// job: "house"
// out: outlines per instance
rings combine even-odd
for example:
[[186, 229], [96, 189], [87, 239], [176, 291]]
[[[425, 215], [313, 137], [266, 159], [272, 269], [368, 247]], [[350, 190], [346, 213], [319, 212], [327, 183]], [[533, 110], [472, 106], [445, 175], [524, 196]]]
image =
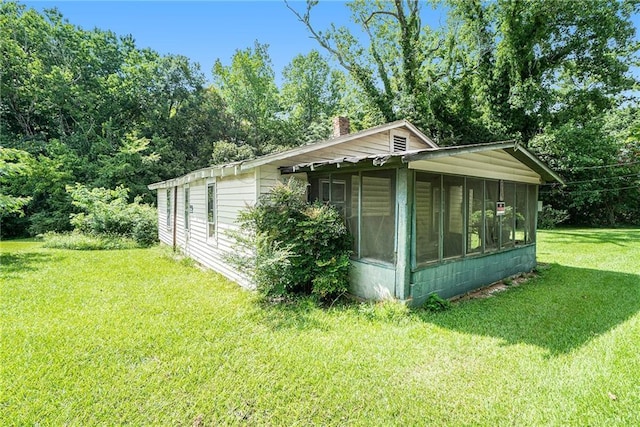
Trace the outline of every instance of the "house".
[[334, 136], [330, 139], [253, 159], [205, 168], [174, 179], [152, 184], [148, 188], [158, 191], [159, 237], [162, 242], [179, 248], [188, 256], [246, 287], [251, 287], [246, 275], [224, 262], [224, 254], [234, 251], [237, 245], [226, 232], [236, 228], [235, 219], [244, 206], [253, 204], [279, 181], [294, 176], [307, 182], [309, 199], [331, 203], [341, 211], [354, 240], [350, 282], [351, 292], [367, 299], [394, 298], [420, 304], [433, 292], [444, 298], [455, 296], [515, 274], [532, 270], [536, 265], [536, 223], [538, 207], [538, 185], [548, 181], [562, 182], [561, 178], [525, 148], [512, 141], [448, 147], [440, 147], [408, 121], [402, 120], [349, 134], [347, 118], [335, 118]]

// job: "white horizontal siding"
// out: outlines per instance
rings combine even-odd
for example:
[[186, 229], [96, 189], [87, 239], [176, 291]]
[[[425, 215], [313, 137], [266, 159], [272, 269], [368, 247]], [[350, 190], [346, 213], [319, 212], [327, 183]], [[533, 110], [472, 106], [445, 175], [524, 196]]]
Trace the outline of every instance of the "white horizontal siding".
[[456, 156], [438, 158], [433, 160], [421, 160], [409, 163], [409, 168], [427, 171], [496, 179], [500, 179], [518, 182], [523, 182], [535, 184], [541, 183], [541, 176], [502, 150], [495, 151], [480, 153], [469, 153]]
[[172, 195], [173, 188], [164, 189], [158, 190], [157, 204], [158, 224], [158, 237], [161, 242], [171, 245], [172, 243], [172, 234], [171, 230], [167, 226], [167, 218], [166, 214], [167, 210], [167, 202], [166, 197], [167, 193]]
[[[189, 202], [193, 209], [189, 214], [189, 230], [185, 230], [184, 225], [185, 206], [184, 193], [184, 186], [180, 186], [178, 192], [177, 215], [177, 243], [184, 253], [201, 264], [216, 271], [246, 287], [251, 287], [246, 275], [235, 270], [225, 259], [225, 254], [237, 252], [238, 248], [234, 239], [228, 235], [228, 230], [237, 230], [238, 226], [235, 222], [239, 212], [247, 206], [255, 204], [258, 185], [255, 178], [255, 173], [250, 173], [216, 178], [217, 231], [216, 238], [208, 238], [208, 228], [207, 179], [192, 180], [189, 184]], [[162, 241], [168, 244], [172, 244], [172, 234], [166, 230], [166, 194], [163, 190], [159, 190], [159, 195], [164, 193], [164, 199], [159, 198], [159, 204], [164, 210], [159, 213], [160, 221], [159, 225], [160, 233], [165, 236]]]

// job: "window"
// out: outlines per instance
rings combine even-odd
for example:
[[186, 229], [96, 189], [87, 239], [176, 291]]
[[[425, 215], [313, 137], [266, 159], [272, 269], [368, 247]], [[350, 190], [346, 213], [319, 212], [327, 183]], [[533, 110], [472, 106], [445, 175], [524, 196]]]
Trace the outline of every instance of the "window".
[[485, 180], [485, 202], [484, 206], [485, 218], [484, 226], [485, 234], [485, 251], [493, 251], [499, 249], [499, 221], [496, 212], [496, 206], [499, 196], [499, 182], [495, 181]]
[[446, 176], [443, 177], [444, 200], [443, 235], [443, 257], [447, 258], [461, 256], [463, 255], [464, 233], [464, 181], [463, 177]]
[[415, 244], [416, 262], [421, 263], [439, 260], [439, 253], [440, 205], [440, 198], [441, 176], [432, 174], [417, 172], [414, 189], [415, 199], [415, 231], [416, 239]]
[[353, 244], [354, 258], [365, 258], [369, 260], [390, 263], [395, 262], [395, 211], [396, 207], [395, 188], [396, 170], [383, 170], [381, 171], [368, 171], [359, 173], [333, 174], [310, 179], [310, 188], [309, 193], [310, 199], [330, 203], [336, 207], [344, 217], [346, 225], [354, 240]]
[[391, 263], [395, 263], [395, 182], [396, 170], [390, 170], [361, 172], [361, 206], [360, 235], [360, 257]]
[[467, 254], [482, 252], [483, 248], [485, 215], [484, 202], [484, 181], [479, 179], [467, 178], [467, 229]]
[[216, 220], [217, 216], [216, 209], [216, 182], [212, 182], [207, 184], [207, 240], [216, 240]]
[[515, 214], [515, 236], [514, 245], [521, 245], [528, 242], [528, 235], [532, 232], [529, 229], [529, 225], [526, 220], [527, 216], [527, 185], [519, 183], [515, 185], [516, 189]]
[[[467, 177], [460, 177], [415, 171], [414, 188], [414, 210], [413, 223], [415, 236], [413, 249], [415, 266], [426, 263], [475, 254], [490, 252], [535, 242], [535, 206], [537, 195], [536, 186], [518, 183]], [[503, 202], [505, 206], [502, 216], [497, 214], [497, 201]]]
[[502, 182], [503, 194], [503, 200], [505, 204], [505, 213], [500, 217], [501, 225], [501, 232], [500, 236], [501, 242], [501, 248], [512, 247], [515, 243], [516, 216], [515, 203], [515, 184], [508, 182]]
[[185, 187], [184, 190], [184, 228], [185, 230], [189, 230], [189, 222], [190, 204], [189, 191], [189, 187]]
[[346, 226], [353, 239], [353, 250], [356, 257], [359, 252], [359, 202], [360, 182], [358, 173], [351, 173], [347, 174], [333, 174], [310, 179], [309, 194], [309, 200], [314, 201], [314, 200], [332, 204], [342, 215], [345, 221]]
[[525, 217], [525, 221], [527, 225], [527, 229], [531, 231], [527, 234], [527, 239], [526, 243], [531, 243], [535, 242], [536, 238], [535, 231], [537, 215], [537, 208], [538, 204], [537, 199], [537, 186], [533, 185], [527, 185], [527, 208]]
[[172, 189], [167, 187], [166, 192], [166, 226], [169, 231], [171, 231], [173, 226], [172, 221], [172, 199], [171, 195]]

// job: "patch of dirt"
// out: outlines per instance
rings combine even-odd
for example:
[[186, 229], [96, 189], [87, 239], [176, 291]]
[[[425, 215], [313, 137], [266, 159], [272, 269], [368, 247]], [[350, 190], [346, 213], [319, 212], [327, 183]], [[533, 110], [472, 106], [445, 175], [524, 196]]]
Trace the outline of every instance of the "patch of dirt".
[[529, 280], [538, 276], [539, 275], [535, 272], [524, 273], [509, 277], [493, 283], [485, 287], [472, 291], [460, 296], [452, 298], [450, 301], [454, 303], [474, 299], [488, 298], [497, 293], [505, 291], [509, 289], [520, 285], [529, 281]]

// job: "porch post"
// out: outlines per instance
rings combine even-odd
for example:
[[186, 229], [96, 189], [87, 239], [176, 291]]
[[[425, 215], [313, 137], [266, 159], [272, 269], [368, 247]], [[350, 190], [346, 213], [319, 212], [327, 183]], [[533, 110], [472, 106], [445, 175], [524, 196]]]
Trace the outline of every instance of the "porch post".
[[398, 169], [396, 195], [397, 205], [396, 228], [396, 263], [395, 286], [395, 298], [402, 300], [407, 300], [410, 296], [411, 258], [411, 245], [413, 198], [413, 171], [408, 169], [406, 166]]

